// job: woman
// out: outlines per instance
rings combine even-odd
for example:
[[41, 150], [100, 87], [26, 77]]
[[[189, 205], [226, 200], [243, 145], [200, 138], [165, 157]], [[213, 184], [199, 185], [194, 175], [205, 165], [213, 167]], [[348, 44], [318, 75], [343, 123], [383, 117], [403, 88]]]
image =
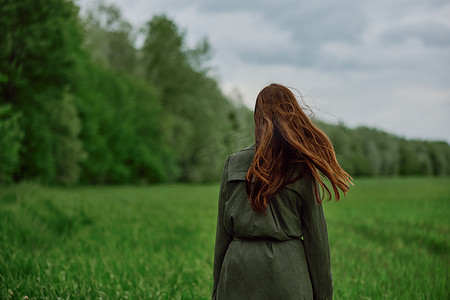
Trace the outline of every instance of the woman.
[[244, 299], [331, 299], [333, 286], [330, 265], [329, 246], [325, 219], [321, 204], [323, 200], [318, 190], [325, 191], [330, 201], [332, 193], [322, 179], [321, 174], [328, 178], [336, 200], [340, 198], [339, 189], [346, 195], [352, 179], [338, 164], [332, 145], [324, 133], [314, 126], [299, 106], [293, 93], [286, 86], [272, 84], [263, 89], [258, 95], [254, 112], [255, 128], [255, 144], [250, 147], [228, 157], [225, 164], [220, 189], [213, 273], [214, 280], [212, 298], [229, 300]]

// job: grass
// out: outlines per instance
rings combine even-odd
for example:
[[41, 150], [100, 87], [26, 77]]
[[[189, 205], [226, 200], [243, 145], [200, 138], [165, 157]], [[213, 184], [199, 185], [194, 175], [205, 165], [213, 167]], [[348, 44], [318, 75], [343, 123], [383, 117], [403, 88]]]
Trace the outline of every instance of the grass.
[[[218, 185], [165, 185], [145, 187], [110, 187], [46, 188], [30, 184], [25, 184], [0, 189], [0, 299], [11, 299], [87, 299], [206, 299], [210, 298], [213, 253], [217, 206]], [[410, 178], [386, 179], [359, 179], [347, 197], [338, 203], [325, 203], [332, 258], [332, 268], [335, 290], [335, 299], [447, 299], [449, 294], [450, 232], [450, 178]]]

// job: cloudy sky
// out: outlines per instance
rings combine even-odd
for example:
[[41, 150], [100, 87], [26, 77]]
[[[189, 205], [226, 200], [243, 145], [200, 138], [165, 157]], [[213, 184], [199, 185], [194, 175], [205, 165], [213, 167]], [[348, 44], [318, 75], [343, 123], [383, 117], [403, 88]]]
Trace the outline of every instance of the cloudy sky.
[[[237, 90], [241, 93], [244, 103], [253, 108], [256, 96], [263, 87], [272, 82], [282, 83], [298, 89], [319, 118], [332, 122], [341, 122], [351, 127], [362, 125], [374, 127], [409, 138], [429, 139], [450, 141], [450, 2], [446, 0], [379, 0], [375, 1], [359, 0], [320, 0], [316, 1], [296, 0], [232, 0], [222, 1], [200, 0], [105, 0], [106, 3], [116, 4], [122, 11], [125, 18], [137, 28], [141, 26], [154, 15], [163, 13], [175, 21], [180, 28], [185, 31], [187, 44], [193, 46], [205, 36], [209, 39], [214, 54], [210, 62], [224, 92], [232, 95]], [[78, 0], [83, 9], [88, 7], [92, 1]]]

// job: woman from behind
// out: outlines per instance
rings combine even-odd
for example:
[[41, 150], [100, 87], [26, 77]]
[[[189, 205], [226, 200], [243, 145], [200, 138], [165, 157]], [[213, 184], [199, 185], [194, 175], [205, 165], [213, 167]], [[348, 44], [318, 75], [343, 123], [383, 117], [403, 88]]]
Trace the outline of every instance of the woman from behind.
[[[257, 300], [270, 299], [331, 299], [333, 290], [328, 239], [325, 217], [321, 204], [325, 197], [330, 200], [333, 194], [336, 201], [340, 198], [339, 189], [346, 195], [352, 179], [338, 164], [332, 144], [323, 132], [313, 125], [301, 108], [295, 96], [287, 87], [277, 84], [271, 84], [263, 89], [257, 97], [254, 115], [255, 125], [255, 144], [227, 158], [223, 172], [220, 190], [214, 260], [214, 278], [212, 299], [253, 299]], [[323, 175], [328, 179], [331, 190], [324, 182]]]

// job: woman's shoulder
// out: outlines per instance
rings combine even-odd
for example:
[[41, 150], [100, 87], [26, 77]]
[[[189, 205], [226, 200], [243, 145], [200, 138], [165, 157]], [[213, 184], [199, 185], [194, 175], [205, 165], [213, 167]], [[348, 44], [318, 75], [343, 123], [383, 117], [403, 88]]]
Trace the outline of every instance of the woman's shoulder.
[[237, 152], [230, 155], [230, 157], [236, 157], [252, 155], [253, 157], [255, 150], [255, 144], [253, 144]]
[[253, 160], [254, 155], [255, 151], [255, 145], [253, 144], [235, 153], [228, 156], [227, 162], [228, 166], [227, 167], [229, 175], [231, 173], [247, 173], [248, 170]]

